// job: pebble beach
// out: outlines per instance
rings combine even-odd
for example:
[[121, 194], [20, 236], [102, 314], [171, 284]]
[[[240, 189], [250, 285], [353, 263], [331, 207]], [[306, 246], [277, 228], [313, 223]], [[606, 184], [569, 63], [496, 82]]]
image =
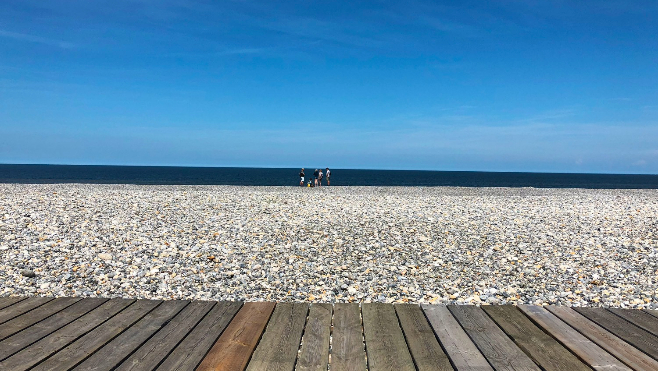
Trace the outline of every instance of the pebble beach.
[[264, 301], [428, 303], [463, 304], [545, 304], [642, 308], [658, 308], [658, 190], [598, 190], [574, 189], [419, 187], [319, 187], [165, 186], [64, 184], [0, 184], [0, 296], [63, 296]]

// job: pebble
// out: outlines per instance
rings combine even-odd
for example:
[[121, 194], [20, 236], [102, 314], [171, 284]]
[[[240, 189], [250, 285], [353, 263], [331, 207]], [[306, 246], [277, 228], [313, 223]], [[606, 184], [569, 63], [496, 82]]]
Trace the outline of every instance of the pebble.
[[326, 187], [310, 189], [299, 187], [165, 186], [61, 184], [0, 184], [0, 241], [0, 295], [81, 296], [203, 300], [432, 303], [463, 304], [546, 304], [658, 309], [658, 190], [616, 190], [434, 187]]

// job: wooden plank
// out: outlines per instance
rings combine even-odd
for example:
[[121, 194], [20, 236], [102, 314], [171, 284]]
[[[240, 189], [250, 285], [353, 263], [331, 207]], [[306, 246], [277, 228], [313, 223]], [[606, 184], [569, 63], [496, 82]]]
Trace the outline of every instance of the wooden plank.
[[423, 310], [434, 331], [457, 370], [486, 371], [493, 371], [493, 369], [450, 312], [445, 305], [422, 305]]
[[117, 371], [143, 371], [155, 369], [169, 354], [179, 343], [202, 319], [210, 310], [214, 306], [215, 302], [201, 301], [195, 301], [187, 306], [167, 324], [144, 344], [118, 367]]
[[573, 309], [586, 317], [630, 344], [641, 350], [653, 358], [658, 360], [658, 337], [657, 337], [646, 331], [602, 308], [588, 308], [581, 307]]
[[181, 300], [173, 300], [164, 302], [150, 312], [140, 320], [104, 346], [76, 367], [75, 370], [93, 370], [100, 371], [105, 370], [109, 371], [113, 369], [151, 337], [155, 333], [168, 321], [183, 309], [190, 302]]
[[545, 308], [585, 336], [632, 368], [639, 371], [653, 371], [658, 370], [658, 362], [654, 360], [629, 344], [625, 342], [585, 317], [579, 314], [569, 307], [559, 306], [548, 306]]
[[514, 343], [485, 313], [481, 308], [473, 306], [447, 306], [451, 312], [493, 367], [497, 370], [530, 370], [537, 371], [541, 369], [521, 350]]
[[658, 336], [658, 318], [655, 317], [641, 310], [633, 309], [607, 308], [608, 310], [620, 317], [651, 333], [654, 335]]
[[16, 303], [26, 299], [26, 297], [14, 296], [12, 297], [1, 297], [0, 300], [0, 310], [1, 310], [10, 306]]
[[409, 371], [415, 371], [415, 367], [401, 329], [393, 306], [389, 304], [379, 303], [364, 303], [362, 306], [362, 312], [364, 333], [368, 366], [370, 371], [390, 370]]
[[122, 299], [111, 299], [97, 308], [24, 349], [8, 358], [0, 362], [0, 369], [14, 370], [19, 371], [26, 370], [55, 353], [102, 323], [106, 321], [135, 301], [134, 300]]
[[432, 329], [419, 305], [409, 304], [394, 305], [408, 346], [418, 371], [431, 370], [453, 370], [449, 359], [442, 349]]
[[644, 309], [643, 311], [655, 317], [658, 317], [658, 310], [648, 309]]
[[551, 335], [563, 344], [594, 369], [604, 371], [633, 371], [631, 369], [611, 355], [599, 346], [581, 334], [543, 307], [528, 305], [520, 305], [519, 309]]
[[275, 306], [275, 303], [263, 302], [246, 303], [240, 310], [203, 360], [197, 369], [199, 371], [240, 371], [244, 370], [265, 328]]
[[54, 299], [53, 298], [43, 297], [30, 297], [29, 299], [23, 300], [12, 305], [0, 311], [0, 324], [8, 321], [18, 316], [28, 312]]
[[539, 365], [546, 371], [560, 371], [564, 370], [583, 371], [588, 371], [592, 369], [583, 363], [568, 350], [538, 327], [534, 324], [521, 312], [515, 306], [507, 305], [500, 305], [496, 306], [482, 306], [482, 308], [517, 345]]
[[307, 323], [304, 332], [301, 350], [296, 366], [296, 370], [303, 371], [325, 371], [328, 369], [332, 312], [332, 305], [324, 303], [313, 303], [310, 308]]
[[161, 301], [151, 300], [138, 300], [118, 314], [59, 351], [51, 357], [47, 359], [33, 368], [34, 371], [51, 370], [67, 370], [72, 368], [84, 360], [143, 317], [161, 303]]
[[242, 305], [242, 302], [218, 302], [179, 345], [173, 351], [158, 368], [158, 370], [178, 370], [185, 371], [195, 369], [200, 363], [231, 321]]
[[276, 306], [261, 340], [255, 350], [247, 367], [247, 371], [293, 371], [295, 364], [308, 311], [308, 304], [303, 303], [278, 303]]
[[330, 362], [332, 371], [363, 371], [367, 368], [361, 317], [359, 305], [354, 303], [338, 303], [334, 305], [333, 325], [333, 329], [331, 345], [331, 360]]
[[77, 302], [54, 315], [0, 342], [0, 360], [4, 359], [57, 330], [87, 313], [107, 301], [107, 299], [97, 298], [88, 298]]
[[0, 327], [0, 341], [16, 333], [45, 319], [80, 300], [80, 298], [57, 298], [42, 305], [24, 314], [14, 318], [4, 323]]

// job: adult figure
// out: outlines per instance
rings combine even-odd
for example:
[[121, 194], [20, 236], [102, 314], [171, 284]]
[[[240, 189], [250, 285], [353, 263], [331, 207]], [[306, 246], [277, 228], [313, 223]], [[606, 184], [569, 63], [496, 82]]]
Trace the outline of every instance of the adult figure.
[[300, 186], [303, 186], [304, 185], [304, 181], [305, 177], [304, 168], [302, 168], [299, 175], [300, 177]]
[[314, 178], [314, 186], [318, 186], [318, 182], [319, 170], [317, 169], [315, 169], [313, 174]]
[[330, 184], [330, 177], [331, 173], [329, 168], [327, 166], [325, 173], [326, 174], [327, 186], [331, 185]]
[[319, 171], [318, 184], [321, 188], [322, 183], [323, 173], [321, 169]]

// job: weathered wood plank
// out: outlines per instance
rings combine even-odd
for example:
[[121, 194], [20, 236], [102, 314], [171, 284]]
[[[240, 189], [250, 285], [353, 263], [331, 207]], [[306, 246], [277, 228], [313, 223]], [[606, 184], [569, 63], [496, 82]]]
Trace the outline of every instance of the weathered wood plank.
[[331, 371], [365, 371], [367, 366], [360, 309], [358, 304], [340, 303], [334, 305], [333, 325], [333, 329], [331, 349]]
[[366, 347], [366, 351], [369, 370], [373, 371], [388, 370], [415, 371], [415, 367], [401, 329], [393, 306], [389, 304], [379, 303], [364, 303], [362, 306], [363, 323]]
[[658, 317], [658, 310], [652, 309], [644, 309], [643, 311], [655, 317]]
[[457, 370], [484, 371], [493, 371], [493, 369], [450, 312], [445, 305], [422, 305], [423, 310], [434, 331]]
[[0, 300], [0, 310], [1, 310], [10, 306], [16, 303], [26, 299], [28, 297], [23, 297], [16, 296], [12, 297], [1, 297]]
[[561, 306], [547, 306], [546, 308], [552, 313], [585, 336], [632, 368], [639, 371], [645, 371], [658, 370], [658, 362], [654, 360], [629, 344], [625, 342], [590, 320], [574, 311], [572, 308]]
[[607, 352], [599, 346], [575, 330], [546, 309], [540, 306], [520, 305], [519, 308], [522, 311], [552, 336], [562, 343], [594, 369], [604, 371], [633, 371], [628, 367]]
[[296, 370], [301, 371], [326, 371], [328, 367], [330, 342], [330, 338], [332, 315], [332, 304], [313, 303], [310, 308], [307, 323], [305, 327], [300, 355], [296, 366]]
[[512, 340], [506, 336], [504, 332], [488, 317], [482, 309], [474, 306], [448, 306], [448, 308], [493, 367], [497, 370], [528, 370], [539, 371], [540, 369], [522, 350], [518, 348]]
[[247, 367], [247, 371], [293, 371], [308, 311], [308, 304], [296, 303], [278, 303], [276, 306], [261, 340], [255, 350]]
[[245, 368], [262, 334], [275, 307], [275, 303], [265, 302], [246, 303], [240, 310], [203, 360], [196, 371], [243, 371]]
[[616, 335], [620, 338], [646, 353], [653, 358], [658, 360], [658, 337], [657, 337], [646, 331], [602, 308], [588, 308], [580, 307], [574, 309], [578, 312], [597, 324]]
[[658, 318], [655, 317], [641, 310], [633, 309], [607, 308], [608, 310], [620, 317], [651, 333], [654, 335], [658, 336]]
[[583, 371], [589, 371], [592, 369], [583, 363], [568, 350], [534, 324], [521, 312], [515, 306], [507, 305], [483, 306], [482, 308], [525, 353], [529, 356], [546, 371], [560, 371], [564, 370]]
[[216, 341], [224, 331], [242, 305], [242, 302], [218, 302], [179, 345], [173, 351], [158, 368], [158, 370], [176, 370], [185, 371], [195, 369], [202, 361], [208, 352]]
[[0, 341], [16, 333], [45, 319], [80, 300], [80, 298], [57, 298], [42, 305], [24, 314], [14, 318], [4, 323], [0, 327]]
[[164, 302], [144, 316], [142, 319], [135, 323], [80, 364], [73, 369], [80, 370], [108, 371], [112, 370], [133, 352], [137, 349], [156, 332], [161, 329], [164, 323], [168, 321], [184, 308], [190, 302], [181, 300], [173, 300]]
[[36, 371], [49, 370], [69, 370], [95, 352], [143, 317], [161, 303], [161, 301], [151, 300], [138, 300], [127, 308], [119, 313], [90, 332], [81, 337], [38, 365], [32, 369]]
[[118, 367], [115, 371], [149, 371], [155, 369], [169, 354], [179, 343], [202, 319], [210, 310], [214, 306], [215, 302], [203, 301], [196, 301], [187, 306], [167, 324], [144, 344]]
[[55, 331], [60, 328], [73, 321], [105, 302], [108, 299], [93, 298], [89, 298], [77, 302], [52, 316], [26, 329], [7, 338], [0, 343], [0, 361], [6, 358]]
[[43, 297], [32, 297], [18, 302], [0, 311], [0, 324], [8, 321], [18, 316], [26, 313], [54, 299], [53, 298]]
[[14, 370], [19, 371], [26, 370], [55, 353], [109, 319], [134, 302], [134, 300], [124, 299], [111, 299], [90, 312], [77, 319], [8, 358], [0, 362], [0, 369]]
[[420, 306], [412, 304], [402, 304], [394, 306], [408, 346], [418, 371], [431, 370], [453, 370], [448, 357], [444, 352], [437, 339]]

